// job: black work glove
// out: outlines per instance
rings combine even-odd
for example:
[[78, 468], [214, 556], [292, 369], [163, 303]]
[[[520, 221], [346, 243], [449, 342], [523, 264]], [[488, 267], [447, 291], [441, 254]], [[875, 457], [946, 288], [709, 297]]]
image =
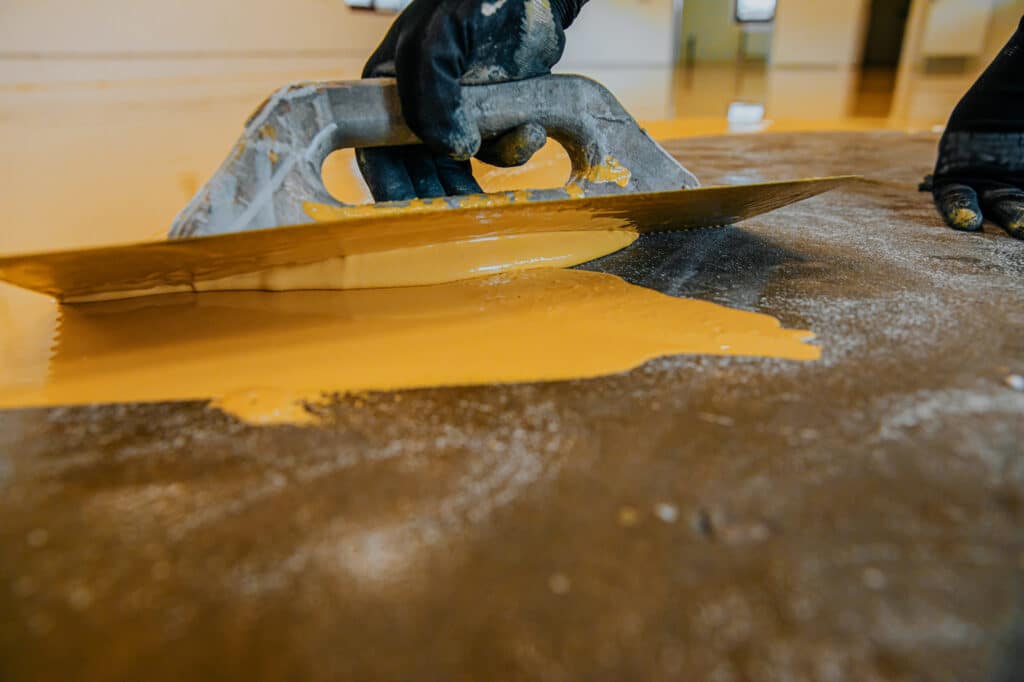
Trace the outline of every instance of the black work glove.
[[546, 143], [546, 132], [541, 125], [527, 123], [493, 140], [482, 141], [477, 124], [461, 106], [461, 86], [505, 82], [548, 74], [564, 51], [564, 32], [587, 0], [414, 0], [398, 18], [364, 68], [363, 77], [396, 77], [404, 120], [426, 145], [356, 150], [359, 166], [376, 202], [477, 193], [482, 190], [471, 174], [469, 159], [474, 156], [493, 165], [514, 166], [523, 164]]
[[940, 144], [934, 175], [925, 179], [920, 189], [932, 192], [938, 210], [950, 227], [964, 231], [980, 231], [986, 218], [999, 225], [1014, 237], [1024, 239], [1024, 18], [1020, 26], [1007, 45], [954, 109]]
[[964, 231], [980, 231], [986, 218], [1000, 226], [1015, 238], [1024, 239], [1024, 133], [979, 133], [947, 131], [942, 138], [935, 174], [926, 180], [922, 188], [932, 192], [937, 208], [947, 224], [954, 229]]

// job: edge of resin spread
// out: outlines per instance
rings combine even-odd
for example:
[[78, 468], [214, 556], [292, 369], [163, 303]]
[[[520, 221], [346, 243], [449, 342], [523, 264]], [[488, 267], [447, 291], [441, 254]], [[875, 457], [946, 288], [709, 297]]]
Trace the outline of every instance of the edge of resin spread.
[[813, 333], [782, 328], [776, 318], [693, 299], [677, 298], [626, 282], [617, 276], [587, 271], [543, 268], [431, 286], [325, 292], [279, 293], [219, 292], [196, 296], [164, 296], [62, 307], [52, 354], [38, 382], [0, 382], [0, 407], [213, 399], [215, 406], [254, 423], [305, 423], [313, 419], [304, 405], [320, 402], [324, 394], [424, 387], [579, 379], [627, 371], [656, 357], [683, 354], [768, 357], [802, 360], [817, 360], [821, 348], [807, 343]]

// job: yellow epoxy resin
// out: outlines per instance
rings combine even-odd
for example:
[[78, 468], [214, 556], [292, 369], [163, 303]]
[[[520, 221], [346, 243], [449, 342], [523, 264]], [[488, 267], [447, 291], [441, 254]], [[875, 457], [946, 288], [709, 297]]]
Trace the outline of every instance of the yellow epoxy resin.
[[657, 356], [690, 353], [755, 356], [811, 360], [819, 357], [819, 348], [804, 343], [809, 332], [782, 329], [775, 318], [695, 300], [674, 298], [601, 273], [543, 268], [431, 286], [343, 291], [277, 293], [227, 292], [115, 301], [63, 308], [57, 340], [46, 380], [36, 385], [0, 385], [0, 407], [90, 403], [207, 399], [241, 418], [258, 423], [310, 421], [300, 402], [319, 400], [323, 392], [397, 389], [433, 386], [572, 379], [625, 371]]
[[280, 267], [248, 274], [194, 282], [193, 287], [199, 291], [253, 290], [276, 291], [360, 289], [418, 286], [456, 281], [497, 273], [540, 267], [571, 267], [625, 248], [638, 238], [637, 233], [626, 230], [602, 230], [598, 231], [562, 232], [508, 235], [447, 242], [333, 258], [302, 266]]

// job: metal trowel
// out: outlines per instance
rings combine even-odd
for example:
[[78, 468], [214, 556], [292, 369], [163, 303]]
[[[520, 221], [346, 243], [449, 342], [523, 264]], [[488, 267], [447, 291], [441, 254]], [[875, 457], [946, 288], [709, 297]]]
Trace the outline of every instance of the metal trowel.
[[388, 79], [294, 84], [278, 90], [249, 118], [242, 136], [220, 168], [174, 220], [167, 241], [0, 257], [0, 280], [71, 302], [195, 290], [198, 282], [289, 266], [299, 266], [351, 255], [450, 241], [539, 232], [622, 229], [646, 232], [727, 225], [810, 197], [845, 183], [847, 177], [817, 178], [751, 185], [699, 188], [698, 179], [651, 139], [603, 86], [580, 76], [546, 76], [525, 81], [463, 88], [463, 104], [478, 123], [485, 140], [529, 121], [538, 123], [567, 150], [573, 169], [566, 187], [346, 207], [324, 188], [320, 170], [325, 158], [336, 149], [415, 144], [419, 141], [402, 120], [396, 84]]

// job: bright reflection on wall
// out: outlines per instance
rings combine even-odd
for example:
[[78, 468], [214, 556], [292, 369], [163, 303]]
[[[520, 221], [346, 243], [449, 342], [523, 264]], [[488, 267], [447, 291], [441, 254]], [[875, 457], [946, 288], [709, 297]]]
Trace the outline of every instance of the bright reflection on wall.
[[405, 8], [412, 0], [345, 0], [346, 4], [350, 7], [358, 9], [365, 9], [383, 12], [399, 12]]
[[765, 105], [758, 103], [736, 101], [729, 104], [727, 116], [729, 130], [733, 132], [754, 132], [762, 130], [765, 126]]
[[735, 17], [738, 22], [770, 22], [775, 19], [777, 0], [736, 0], [735, 11]]

